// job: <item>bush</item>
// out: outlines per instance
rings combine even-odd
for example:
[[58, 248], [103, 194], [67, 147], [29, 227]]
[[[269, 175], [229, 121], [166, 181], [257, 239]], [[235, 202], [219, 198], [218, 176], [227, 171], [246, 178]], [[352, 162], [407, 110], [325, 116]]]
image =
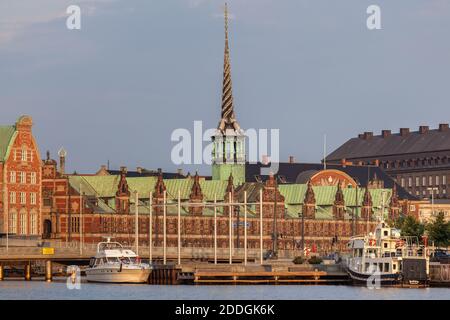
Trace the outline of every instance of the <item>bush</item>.
[[323, 260], [320, 258], [316, 256], [314, 256], [312, 257], [308, 260], [309, 265], [310, 264], [321, 264]]
[[298, 256], [294, 258], [293, 263], [296, 264], [302, 264], [306, 261], [305, 260], [303, 257], [299, 256]]

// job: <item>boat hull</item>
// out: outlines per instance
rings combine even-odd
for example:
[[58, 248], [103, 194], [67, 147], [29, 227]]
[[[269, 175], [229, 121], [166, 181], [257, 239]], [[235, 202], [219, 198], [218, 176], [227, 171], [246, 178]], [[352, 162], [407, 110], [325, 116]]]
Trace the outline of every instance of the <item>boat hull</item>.
[[86, 275], [88, 283], [89, 282], [117, 283], [146, 283], [152, 270], [148, 269], [123, 269], [121, 270], [117, 268], [92, 268], [86, 270]]
[[[382, 286], [387, 286], [398, 285], [402, 283], [401, 276], [399, 273], [384, 273], [379, 275], [379, 281], [378, 283]], [[365, 284], [370, 283], [374, 283], [375, 285], [375, 279], [372, 279], [373, 275], [371, 274], [367, 274], [356, 272], [348, 268], [347, 267], [347, 272], [354, 283], [359, 284]]]

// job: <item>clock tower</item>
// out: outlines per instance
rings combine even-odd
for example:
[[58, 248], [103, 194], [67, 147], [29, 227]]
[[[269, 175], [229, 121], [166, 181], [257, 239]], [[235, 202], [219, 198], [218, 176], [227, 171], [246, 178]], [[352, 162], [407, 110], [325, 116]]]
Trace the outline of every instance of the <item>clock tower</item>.
[[227, 6], [225, 3], [225, 45], [224, 56], [223, 79], [222, 98], [221, 119], [215, 133], [212, 137], [213, 144], [212, 159], [212, 176], [213, 180], [228, 180], [231, 174], [233, 177], [234, 184], [238, 185], [245, 182], [245, 136], [244, 132], [240, 127], [235, 117], [232, 90], [231, 69], [229, 48], [228, 35], [228, 13]]

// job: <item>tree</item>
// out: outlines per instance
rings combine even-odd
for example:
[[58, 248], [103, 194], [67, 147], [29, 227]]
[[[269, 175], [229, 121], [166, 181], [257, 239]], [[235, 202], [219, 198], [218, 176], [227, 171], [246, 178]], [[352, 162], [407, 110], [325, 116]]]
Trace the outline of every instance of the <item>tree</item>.
[[419, 238], [420, 240], [423, 235], [425, 230], [425, 226], [418, 221], [415, 217], [402, 215], [397, 218], [394, 222], [394, 227], [401, 230], [401, 235], [404, 236], [414, 236]]
[[403, 220], [403, 222], [401, 226], [401, 235], [404, 236], [414, 236], [418, 238], [420, 240], [423, 235], [425, 230], [425, 226], [422, 224], [412, 216], [406, 216]]
[[450, 222], [445, 222], [444, 213], [440, 212], [436, 218], [435, 221], [427, 225], [427, 230], [429, 235], [429, 239], [434, 242], [435, 245], [439, 247], [445, 247], [449, 246], [450, 242]]

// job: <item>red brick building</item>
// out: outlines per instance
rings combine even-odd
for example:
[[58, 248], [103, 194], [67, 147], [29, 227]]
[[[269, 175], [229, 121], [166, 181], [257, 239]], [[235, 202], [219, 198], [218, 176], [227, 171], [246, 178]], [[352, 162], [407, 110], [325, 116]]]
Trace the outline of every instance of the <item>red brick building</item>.
[[2, 235], [7, 233], [11, 236], [18, 236], [23, 237], [38, 236], [42, 233], [41, 220], [42, 205], [41, 186], [41, 159], [38, 147], [32, 132], [33, 122], [31, 116], [21, 116], [14, 125], [4, 126], [0, 126], [0, 187], [2, 194], [0, 201], [0, 228]]

